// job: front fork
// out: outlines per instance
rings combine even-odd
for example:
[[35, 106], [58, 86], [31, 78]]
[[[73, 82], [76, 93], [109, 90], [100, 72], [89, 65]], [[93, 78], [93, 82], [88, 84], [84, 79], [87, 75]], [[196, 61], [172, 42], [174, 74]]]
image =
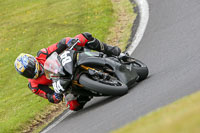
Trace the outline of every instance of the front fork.
[[93, 68], [82, 65], [81, 64], [81, 68], [82, 68], [87, 71], [88, 71], [88, 74], [92, 76], [99, 76], [101, 78], [109, 80], [110, 78], [109, 74], [99, 71]]
[[[95, 71], [95, 69], [93, 68], [82, 65], [80, 67], [85, 70], [89, 72], [90, 70]], [[79, 84], [77, 80], [73, 80], [72, 83], [72, 84], [77, 86], [83, 88], [83, 85]]]
[[[110, 78], [109, 74], [102, 72], [90, 67], [83, 65], [80, 66], [80, 67], [85, 70], [87, 71], [90, 76], [99, 76], [100, 78], [109, 80]], [[84, 86], [80, 84], [79, 84], [77, 80], [73, 80], [72, 83], [72, 84], [82, 88]]]

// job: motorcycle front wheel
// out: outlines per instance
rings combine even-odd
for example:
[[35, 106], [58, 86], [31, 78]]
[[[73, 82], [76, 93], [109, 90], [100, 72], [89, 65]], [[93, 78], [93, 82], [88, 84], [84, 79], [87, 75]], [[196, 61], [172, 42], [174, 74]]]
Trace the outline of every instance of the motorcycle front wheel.
[[95, 79], [90, 76], [86, 74], [82, 74], [79, 79], [79, 82], [82, 86], [83, 84], [84, 89], [99, 93], [103, 95], [112, 96], [120, 96], [126, 94], [128, 92], [128, 88], [126, 84], [123, 83], [117, 79], [113, 78], [109, 79]]

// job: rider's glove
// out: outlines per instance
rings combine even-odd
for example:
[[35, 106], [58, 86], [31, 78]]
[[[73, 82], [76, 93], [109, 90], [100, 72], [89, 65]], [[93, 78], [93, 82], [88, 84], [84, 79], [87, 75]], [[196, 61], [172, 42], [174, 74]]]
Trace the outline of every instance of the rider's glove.
[[63, 94], [53, 93], [54, 94], [47, 93], [47, 100], [48, 98], [49, 102], [54, 103], [60, 103], [58, 102], [62, 101], [63, 97]]
[[59, 93], [54, 92], [56, 93], [54, 93], [55, 99], [56, 99], [60, 101], [64, 100], [63, 99], [63, 95]]

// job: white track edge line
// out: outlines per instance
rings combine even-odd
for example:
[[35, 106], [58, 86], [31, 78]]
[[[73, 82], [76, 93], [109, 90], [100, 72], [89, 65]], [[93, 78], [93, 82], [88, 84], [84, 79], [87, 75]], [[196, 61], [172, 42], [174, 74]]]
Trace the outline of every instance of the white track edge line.
[[72, 113], [74, 112], [70, 110], [68, 111], [61, 117], [51, 125], [47, 128], [40, 133], [46, 133], [53, 128], [63, 120]]
[[147, 0], [135, 0], [136, 4], [137, 3], [139, 9], [140, 19], [139, 17], [140, 21], [139, 19], [139, 25], [136, 32], [135, 37], [134, 35], [133, 40], [131, 44], [126, 51], [130, 55], [134, 52], [136, 48], [139, 44], [145, 32], [145, 30], [147, 26], [149, 18], [149, 6]]

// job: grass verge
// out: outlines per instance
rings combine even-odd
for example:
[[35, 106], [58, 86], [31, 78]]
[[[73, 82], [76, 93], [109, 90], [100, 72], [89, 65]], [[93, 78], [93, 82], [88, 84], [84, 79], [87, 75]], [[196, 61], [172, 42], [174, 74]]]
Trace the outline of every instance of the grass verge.
[[191, 95], [185, 97], [171, 104], [157, 110], [143, 117], [138, 120], [127, 125], [122, 128], [112, 132], [113, 133], [162, 133], [199, 133], [200, 131], [200, 125], [199, 127], [200, 121], [200, 114], [199, 116], [200, 108], [200, 92], [198, 92]]
[[[29, 1], [23, 0], [0, 0], [0, 49], [0, 123], [0, 132], [4, 133], [21, 132], [31, 132], [36, 127], [48, 119], [51, 120], [53, 118], [48, 114], [60, 109], [60, 105], [51, 105], [48, 101], [33, 94], [27, 87], [27, 79], [23, 78], [19, 75], [16, 72], [13, 65], [15, 58], [22, 52], [36, 55], [37, 51], [42, 48], [47, 47], [52, 44], [55, 43], [66, 36], [75, 36], [75, 35], [85, 31], [90, 32], [99, 39], [106, 42], [106, 39], [109, 35], [112, 39], [113, 34], [116, 30], [109, 30], [121, 17], [116, 13], [117, 5], [127, 6], [120, 9], [128, 9], [130, 12], [132, 8], [128, 0], [106, 0], [91, 1], [89, 0], [42, 0], [44, 1], [34, 0]], [[123, 34], [124, 31], [130, 34], [130, 29], [124, 28], [127, 30], [122, 30], [118, 36], [121, 37], [117, 42], [128, 40], [129, 36]], [[27, 123], [31, 123], [31, 128]], [[119, 23], [121, 27], [124, 24]], [[116, 1], [118, 4], [114, 5]], [[122, 36], [125, 36], [125, 40]]]
[[23, 0], [0, 0], [0, 46], [0, 84], [0, 132], [6, 133], [7, 132], [20, 132], [26, 123], [30, 123], [33, 118], [42, 112], [44, 112], [46, 106], [50, 105], [48, 101], [33, 94], [27, 87], [27, 80], [18, 75], [15, 70], [13, 64], [15, 59], [19, 53], [23, 52], [35, 55], [39, 49], [46, 47], [58, 41], [67, 35], [72, 37], [82, 32], [86, 31], [90, 32], [99, 39], [104, 41], [108, 33], [108, 29], [113, 24], [116, 19], [113, 15], [112, 3], [108, 0], [100, 0], [96, 1], [84, 0], [42, 0], [44, 1], [34, 0], [29, 1]]
[[114, 14], [114, 15], [117, 19], [114, 24], [114, 26], [109, 29], [110, 33], [106, 39], [106, 42], [108, 42], [108, 44], [119, 46], [122, 50], [123, 51], [124, 51], [126, 47], [129, 42], [127, 41], [130, 39], [131, 33], [131, 28], [133, 25], [133, 23], [136, 18], [137, 14], [135, 13], [133, 13], [133, 9], [136, 5], [131, 4], [129, 0], [111, 0], [112, 4], [113, 4]]

